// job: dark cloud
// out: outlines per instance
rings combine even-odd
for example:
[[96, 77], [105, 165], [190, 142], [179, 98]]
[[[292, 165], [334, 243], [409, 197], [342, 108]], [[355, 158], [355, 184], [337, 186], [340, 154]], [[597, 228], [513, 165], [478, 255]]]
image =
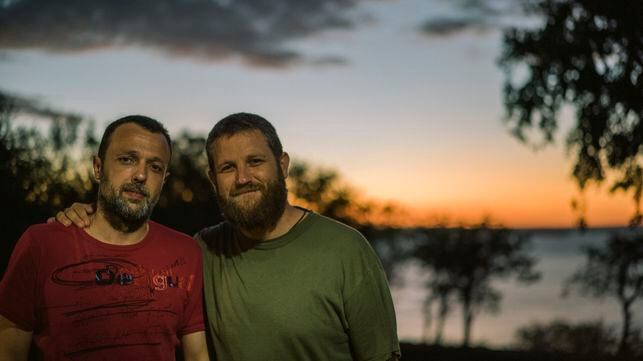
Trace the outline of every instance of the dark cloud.
[[514, 11], [521, 2], [520, 0], [451, 0], [450, 3], [462, 10], [465, 11], [482, 16], [489, 16], [487, 17], [502, 15], [508, 12]]
[[430, 18], [420, 26], [420, 31], [426, 35], [437, 37], [443, 37], [456, 35], [465, 32], [483, 33], [490, 30], [503, 27], [512, 18], [519, 18], [525, 16], [524, 6], [530, 0], [437, 0], [448, 4], [451, 10], [450, 14], [443, 15]]
[[216, 60], [233, 57], [238, 57], [253, 65], [264, 66], [286, 66], [300, 62], [323, 63], [342, 63], [341, 59], [331, 56], [323, 56], [318, 59], [309, 59], [286, 45], [288, 41], [302, 38], [329, 29], [347, 29], [353, 26], [353, 21], [348, 14], [359, 0], [27, 0], [5, 1], [0, 4], [0, 49], [40, 49], [56, 52], [90, 51], [95, 49], [118, 46], [134, 46], [158, 50], [173, 56], [199, 58], [205, 60]]
[[421, 28], [424, 33], [436, 36], [445, 37], [462, 33], [462, 32], [471, 30], [479, 33], [493, 28], [493, 26], [481, 21], [481, 19], [469, 18], [462, 18], [458, 19], [452, 18], [436, 18], [425, 21]]

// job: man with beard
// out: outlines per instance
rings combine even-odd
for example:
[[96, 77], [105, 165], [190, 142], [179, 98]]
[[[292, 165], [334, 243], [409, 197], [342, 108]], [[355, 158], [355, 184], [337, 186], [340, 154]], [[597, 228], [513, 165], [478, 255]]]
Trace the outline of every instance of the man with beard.
[[[359, 232], [334, 220], [289, 204], [285, 180], [288, 174], [289, 156], [283, 149], [274, 127], [265, 119], [255, 114], [237, 113], [220, 120], [209, 133], [206, 144], [209, 166], [208, 175], [213, 185], [225, 221], [202, 230], [195, 235], [204, 249], [204, 290], [210, 334], [218, 360], [256, 361], [261, 360], [297, 361], [302, 360], [365, 360], [374, 361], [397, 360], [399, 355], [395, 316], [390, 293], [382, 267], [370, 245]], [[66, 214], [60, 213], [56, 216], [60, 222], [81, 224], [87, 210], [82, 205], [76, 204]]]
[[204, 289], [209, 323], [217, 356], [221, 360], [395, 360], [399, 355], [395, 317], [390, 293], [382, 267], [374, 252], [362, 235], [355, 230], [334, 220], [289, 204], [285, 180], [288, 174], [289, 156], [283, 150], [275, 129], [267, 120], [255, 114], [240, 113], [230, 115], [217, 123], [208, 135], [206, 148], [209, 164], [209, 177], [213, 184], [225, 221], [200, 231], [196, 236], [204, 248]]
[[171, 141], [165, 128], [156, 120], [142, 116], [129, 116], [115, 121], [107, 127], [93, 162], [94, 175], [99, 183], [96, 210], [87, 228], [65, 227], [57, 223], [35, 225], [28, 228], [17, 243], [5, 275], [0, 285], [0, 360], [26, 360], [32, 339], [45, 360], [175, 360], [175, 348], [182, 343], [185, 360], [208, 360], [202, 309], [202, 265], [199, 247], [190, 237], [150, 221], [149, 217], [158, 199], [166, 177], [171, 154]]

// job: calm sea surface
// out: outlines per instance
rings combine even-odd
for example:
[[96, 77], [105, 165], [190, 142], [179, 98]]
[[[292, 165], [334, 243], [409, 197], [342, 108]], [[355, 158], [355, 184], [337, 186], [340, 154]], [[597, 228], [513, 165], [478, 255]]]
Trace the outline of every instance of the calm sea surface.
[[[530, 250], [538, 260], [536, 267], [542, 274], [540, 281], [526, 287], [511, 281], [497, 281], [492, 285], [503, 294], [499, 313], [495, 314], [482, 313], [474, 319], [472, 334], [472, 344], [499, 347], [510, 346], [517, 328], [535, 321], [546, 322], [556, 319], [564, 319], [572, 322], [600, 320], [618, 332], [621, 326], [621, 315], [618, 302], [613, 298], [607, 298], [602, 301], [573, 294], [566, 297], [561, 297], [564, 280], [585, 262], [585, 257], [581, 250], [583, 246], [604, 244], [613, 230], [591, 230], [583, 232], [576, 230], [538, 230], [530, 232]], [[402, 267], [403, 285], [392, 287], [398, 322], [398, 333], [401, 340], [415, 342], [421, 341], [423, 329], [422, 303], [426, 295], [423, 285], [426, 276], [418, 266], [410, 262]], [[452, 314], [448, 317], [444, 331], [444, 339], [446, 343], [459, 343], [462, 339], [462, 319], [458, 304], [454, 304]], [[634, 323], [643, 328], [643, 299], [634, 304]]]

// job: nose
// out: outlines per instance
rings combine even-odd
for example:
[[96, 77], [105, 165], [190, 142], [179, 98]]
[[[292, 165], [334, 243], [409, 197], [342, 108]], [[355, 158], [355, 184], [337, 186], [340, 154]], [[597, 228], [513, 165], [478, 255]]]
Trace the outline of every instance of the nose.
[[236, 181], [237, 185], [244, 185], [250, 182], [251, 182], [252, 178], [250, 171], [247, 167], [241, 166], [243, 167], [238, 167], [236, 177]]
[[135, 172], [133, 176], [133, 181], [139, 183], [145, 183], [145, 182], [147, 178], [147, 172], [148, 170], [146, 165], [144, 164], [139, 164], [137, 168], [136, 167]]

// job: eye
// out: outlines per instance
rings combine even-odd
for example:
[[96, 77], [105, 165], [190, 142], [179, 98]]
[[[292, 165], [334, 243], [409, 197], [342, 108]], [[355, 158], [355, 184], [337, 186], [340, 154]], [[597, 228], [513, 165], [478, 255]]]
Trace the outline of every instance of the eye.
[[263, 159], [259, 158], [253, 158], [249, 161], [249, 165], [252, 166], [257, 166], [263, 163], [264, 161]]
[[164, 169], [164, 167], [162, 165], [153, 163], [150, 166], [151, 170], [157, 173], [162, 173]]
[[229, 164], [225, 164], [221, 166], [220, 166], [218, 171], [220, 172], [218, 173], [225, 173], [229, 172], [233, 170], [233, 167]]
[[134, 161], [135, 160], [131, 157], [127, 156], [120, 156], [122, 157], [118, 157], [117, 159], [119, 163], [126, 165], [132, 164]]

